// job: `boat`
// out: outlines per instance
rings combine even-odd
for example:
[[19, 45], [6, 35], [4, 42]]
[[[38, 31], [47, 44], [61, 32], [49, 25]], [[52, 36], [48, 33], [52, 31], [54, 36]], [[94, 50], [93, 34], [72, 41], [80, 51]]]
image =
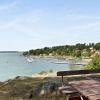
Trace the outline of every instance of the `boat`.
[[27, 60], [30, 64], [31, 63], [33, 62], [33, 58], [27, 58]]
[[73, 65], [86, 65], [88, 63], [76, 63]]
[[57, 62], [53, 62], [56, 64], [67, 64], [69, 63], [64, 61], [60, 62], [59, 61]]
[[57, 60], [59, 61], [54, 61], [51, 63], [60, 64], [68, 64], [68, 62], [66, 61], [61, 61]]

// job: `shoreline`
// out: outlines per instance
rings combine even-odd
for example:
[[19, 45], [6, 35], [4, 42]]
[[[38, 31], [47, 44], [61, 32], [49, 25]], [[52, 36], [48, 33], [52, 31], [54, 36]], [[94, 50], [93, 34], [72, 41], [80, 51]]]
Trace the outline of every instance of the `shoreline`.
[[37, 73], [32, 75], [31, 77], [34, 78], [40, 78], [53, 77], [57, 77], [57, 72], [51, 72], [53, 73], [41, 74]]
[[78, 59], [83, 60], [87, 62], [89, 62], [93, 59], [90, 57], [86, 57], [78, 58], [71, 56], [38, 56], [30, 55], [25, 57], [36, 59], [43, 58], [47, 58], [48, 60], [48, 58], [61, 60], [80, 60]]

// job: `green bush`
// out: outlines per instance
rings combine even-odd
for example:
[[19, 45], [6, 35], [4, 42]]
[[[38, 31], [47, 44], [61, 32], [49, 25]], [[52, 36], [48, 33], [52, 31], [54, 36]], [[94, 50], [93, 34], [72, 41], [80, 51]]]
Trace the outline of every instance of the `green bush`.
[[91, 63], [89, 63], [83, 68], [86, 69], [99, 69], [100, 67], [100, 55], [98, 54], [96, 54], [90, 62]]

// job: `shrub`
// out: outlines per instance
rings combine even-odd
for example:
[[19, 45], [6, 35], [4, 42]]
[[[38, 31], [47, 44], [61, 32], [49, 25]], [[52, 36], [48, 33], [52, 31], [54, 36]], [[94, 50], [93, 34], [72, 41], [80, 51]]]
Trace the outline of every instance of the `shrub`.
[[91, 63], [89, 63], [83, 68], [86, 69], [99, 69], [100, 67], [100, 55], [98, 54], [96, 54], [90, 62]]

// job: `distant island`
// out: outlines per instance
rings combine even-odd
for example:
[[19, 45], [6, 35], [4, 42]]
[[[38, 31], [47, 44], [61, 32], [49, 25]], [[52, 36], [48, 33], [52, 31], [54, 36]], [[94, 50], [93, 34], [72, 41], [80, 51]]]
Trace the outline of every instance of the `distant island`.
[[18, 53], [18, 51], [0, 51], [0, 53]]
[[85, 43], [81, 44], [83, 43], [78, 43], [74, 45], [64, 45], [60, 46], [46, 47], [39, 49], [34, 49], [27, 51], [23, 52], [23, 55], [26, 56], [31, 56], [29, 55], [38, 56], [57, 56], [57, 57], [61, 56], [61, 57], [65, 56], [78, 57], [89, 58], [93, 56], [94, 56], [94, 55], [99, 53], [100, 55], [100, 42], [96, 43], [91, 43], [87, 44]]

